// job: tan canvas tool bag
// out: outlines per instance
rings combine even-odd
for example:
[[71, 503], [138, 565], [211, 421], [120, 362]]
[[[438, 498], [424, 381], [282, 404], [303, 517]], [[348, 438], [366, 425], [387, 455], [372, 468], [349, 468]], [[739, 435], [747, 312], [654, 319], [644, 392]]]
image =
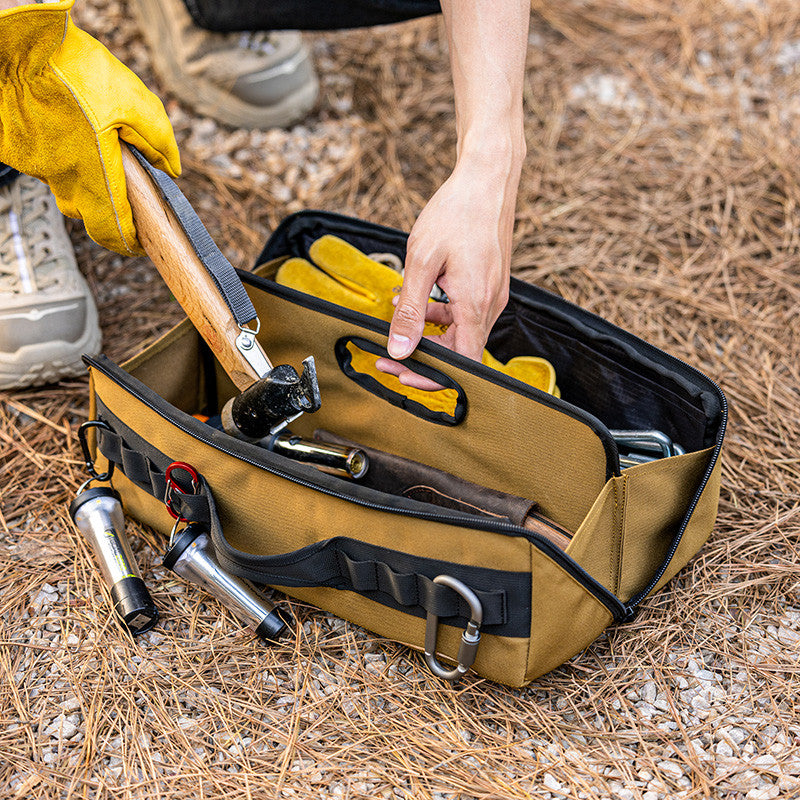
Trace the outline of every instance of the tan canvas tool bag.
[[[484, 677], [516, 687], [526, 684], [587, 647], [609, 625], [630, 619], [643, 599], [666, 583], [702, 546], [714, 524], [719, 492], [719, 455], [727, 417], [725, 397], [716, 385], [697, 370], [607, 322], [539, 288], [512, 280], [509, 304], [493, 329], [487, 348], [502, 363], [517, 355], [541, 355], [554, 365], [562, 398], [557, 398], [425, 340], [413, 355], [414, 368], [452, 390], [451, 407], [431, 409], [383, 386], [360, 367], [364, 355], [385, 354], [388, 324], [272, 282], [276, 269], [288, 256], [307, 256], [309, 245], [329, 232], [365, 251], [405, 255], [405, 233], [334, 214], [304, 211], [285, 220], [270, 239], [254, 273], [238, 273], [262, 324], [258, 336], [274, 363], [297, 364], [310, 353], [315, 357], [322, 398], [321, 410], [291, 422], [292, 432], [311, 438], [316, 429], [326, 429], [349, 440], [422, 463], [480, 485], [535, 501], [541, 513], [570, 535], [550, 538], [511, 519], [442, 506], [360, 485], [221, 433], [192, 415], [215, 415], [236, 390], [188, 319], [121, 367], [104, 357], [90, 359], [92, 416], [106, 424], [96, 434], [100, 454], [117, 465], [114, 483], [129, 514], [167, 536], [174, 523], [164, 507], [164, 471], [172, 461], [190, 462], [203, 476], [202, 492], [182, 499], [181, 514], [209, 525], [219, 561], [236, 574], [319, 606], [372, 631], [417, 649], [434, 642], [436, 665], [457, 662], [465, 628], [477, 615], [481, 634], [472, 668]], [[618, 443], [610, 431], [660, 431], [686, 452], [621, 469]]]

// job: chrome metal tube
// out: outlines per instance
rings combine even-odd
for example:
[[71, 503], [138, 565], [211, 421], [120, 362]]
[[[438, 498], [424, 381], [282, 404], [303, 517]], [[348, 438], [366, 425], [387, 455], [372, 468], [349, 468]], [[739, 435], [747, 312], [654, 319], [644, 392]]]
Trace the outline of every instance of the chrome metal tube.
[[239, 619], [254, 630], [258, 636], [267, 641], [276, 639], [287, 625], [271, 602], [244, 580], [224, 570], [218, 562], [209, 536], [203, 527], [191, 522], [178, 536], [164, 558], [164, 565], [188, 581], [199, 586], [215, 597]]
[[110, 590], [115, 609], [132, 633], [139, 634], [151, 628], [158, 621], [158, 612], [143, 581], [125, 533], [125, 522], [119, 495], [109, 487], [94, 487], [81, 492], [71, 504], [69, 511], [75, 525], [92, 547], [100, 567], [101, 572]]

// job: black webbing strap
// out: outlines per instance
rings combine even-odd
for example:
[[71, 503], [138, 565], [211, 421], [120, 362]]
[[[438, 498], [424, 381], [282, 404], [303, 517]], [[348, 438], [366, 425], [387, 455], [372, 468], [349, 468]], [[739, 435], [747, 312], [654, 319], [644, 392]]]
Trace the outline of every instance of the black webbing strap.
[[151, 165], [143, 155], [132, 145], [128, 145], [131, 151], [156, 184], [161, 192], [163, 199], [172, 210], [195, 252], [215, 284], [234, 317], [238, 325], [243, 326], [257, 318], [257, 313], [243, 285], [234, 268], [221, 252], [202, 223], [189, 202], [177, 186], [167, 174]]
[[[529, 572], [511, 572], [463, 565], [408, 554], [347, 537], [333, 537], [291, 552], [270, 556], [254, 556], [232, 550], [225, 538], [210, 487], [201, 475], [201, 491], [197, 494], [173, 493], [173, 509], [188, 521], [199, 522], [208, 527], [220, 563], [235, 574], [262, 584], [289, 587], [327, 587], [352, 591], [390, 607], [418, 616], [431, 612], [442, 618], [470, 620], [471, 614], [468, 604], [451, 588], [432, 582], [437, 574], [450, 574], [470, 586], [482, 604], [484, 616], [483, 628], [498, 635], [524, 637], [530, 634], [531, 577]], [[165, 470], [172, 460], [148, 444], [104, 408], [99, 416], [109, 427], [96, 429], [99, 451], [137, 486], [156, 498], [163, 499], [166, 491]]]

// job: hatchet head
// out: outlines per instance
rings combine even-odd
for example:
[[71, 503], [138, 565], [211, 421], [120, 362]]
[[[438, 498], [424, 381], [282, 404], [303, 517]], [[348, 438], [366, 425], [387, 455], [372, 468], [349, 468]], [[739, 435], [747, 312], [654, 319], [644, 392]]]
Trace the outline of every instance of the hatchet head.
[[321, 400], [314, 359], [310, 356], [304, 360], [302, 373], [298, 374], [292, 366], [284, 364], [276, 366], [240, 394], [228, 401], [222, 410], [221, 417], [223, 428], [229, 434], [240, 438], [256, 441], [278, 431], [304, 412], [312, 413], [320, 408]]

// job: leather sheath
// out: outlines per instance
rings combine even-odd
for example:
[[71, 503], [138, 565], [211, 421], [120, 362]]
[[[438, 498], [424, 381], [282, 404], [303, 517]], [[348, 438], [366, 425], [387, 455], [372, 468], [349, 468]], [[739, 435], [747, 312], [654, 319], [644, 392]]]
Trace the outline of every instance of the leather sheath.
[[313, 437], [318, 441], [360, 448], [369, 457], [369, 467], [366, 473], [358, 482], [375, 490], [457, 511], [495, 518], [527, 529], [542, 536], [561, 549], [568, 545], [572, 534], [561, 526], [541, 514], [535, 501], [472, 483], [445, 471], [390, 453], [356, 443], [328, 431], [317, 429]]

